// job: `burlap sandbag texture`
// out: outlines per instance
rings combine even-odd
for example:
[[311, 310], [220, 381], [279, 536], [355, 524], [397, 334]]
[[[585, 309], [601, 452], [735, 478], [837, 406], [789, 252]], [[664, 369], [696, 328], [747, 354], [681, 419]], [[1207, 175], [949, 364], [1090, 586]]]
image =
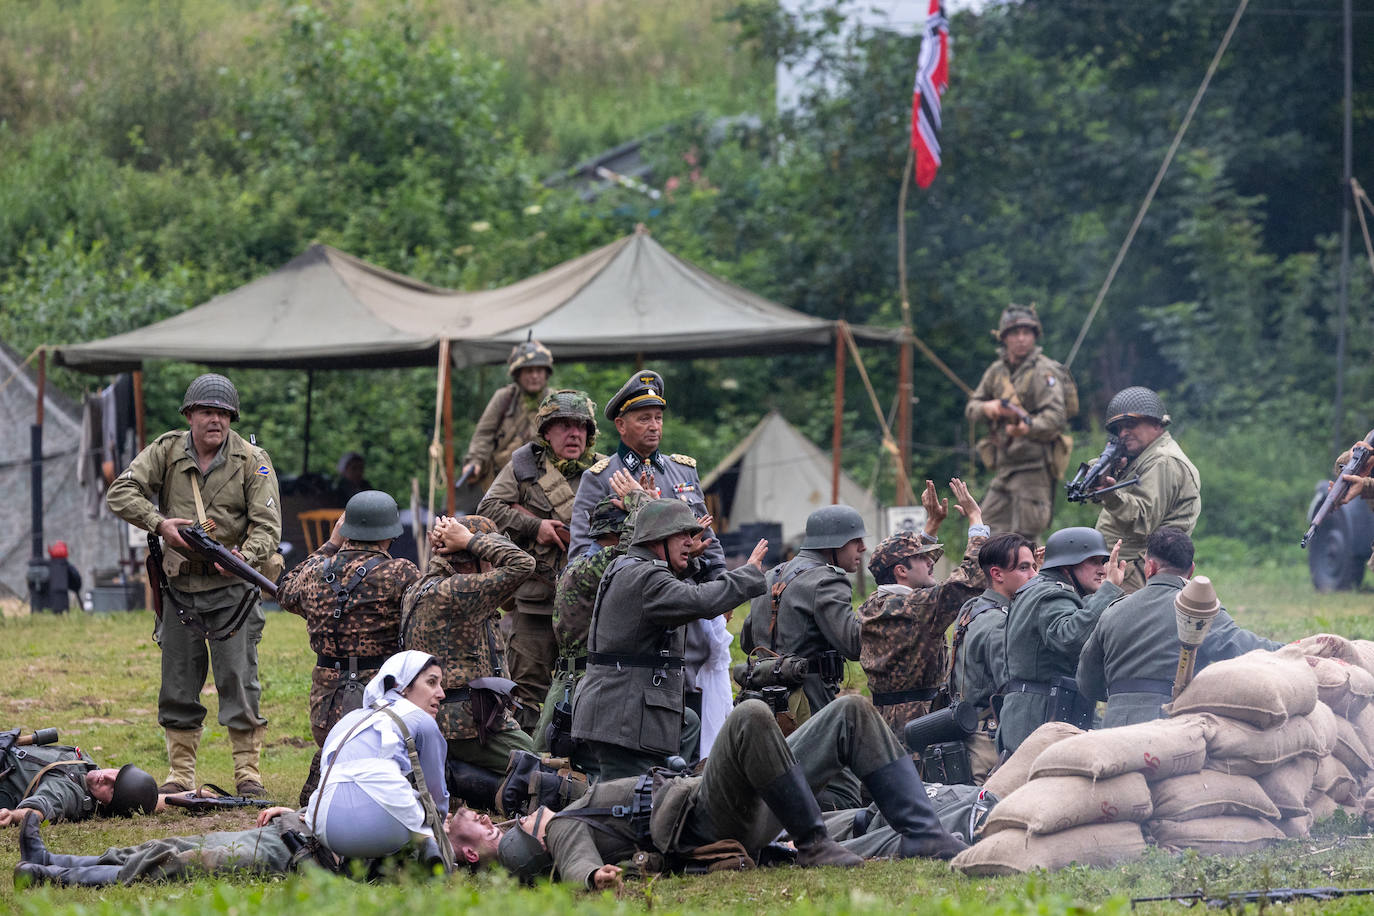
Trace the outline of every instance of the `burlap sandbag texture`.
[[1130, 773], [1110, 779], [1097, 780], [1076, 776], [1033, 778], [996, 805], [983, 826], [983, 836], [1003, 830], [1016, 830], [1035, 835], [1051, 834], [1084, 825], [1122, 821], [1143, 822], [1152, 815], [1151, 791], [1140, 773]]
[[1082, 730], [1064, 722], [1048, 722], [1035, 729], [1006, 761], [992, 773], [984, 784], [984, 788], [1001, 799], [1005, 799], [1028, 781], [1032, 764], [1045, 749], [1060, 741], [1073, 736], [1083, 734]]
[[1317, 702], [1317, 678], [1311, 667], [1304, 660], [1276, 657], [1271, 653], [1256, 651], [1239, 657], [1215, 663], [1200, 671], [1174, 702], [1163, 707], [1166, 714], [1175, 715], [1194, 712], [1215, 714], [1236, 719], [1264, 729], [1281, 724], [1291, 716], [1309, 714]]
[[1153, 838], [1160, 846], [1176, 849], [1194, 849], [1203, 854], [1228, 855], [1240, 855], [1261, 849], [1284, 837], [1284, 833], [1274, 824], [1262, 818], [1230, 816], [1220, 816], [1185, 820], [1153, 820], [1148, 825]]
[[1188, 820], [1206, 817], [1227, 816], [1278, 818], [1281, 812], [1254, 778], [1204, 770], [1196, 774], [1186, 774], [1152, 783], [1150, 789], [1155, 818], [1163, 820]]
[[1003, 830], [986, 837], [958, 854], [950, 863], [951, 867], [970, 875], [999, 875], [1021, 873], [1038, 867], [1052, 872], [1075, 862], [1092, 866], [1110, 866], [1140, 858], [1146, 849], [1140, 826], [1131, 821], [1077, 827], [1047, 835], [1033, 835], [1017, 830]]
[[1087, 732], [1056, 743], [1045, 749], [1032, 764], [1030, 775], [1032, 780], [1048, 776], [1081, 776], [1093, 779], [1108, 779], [1130, 772], [1141, 772], [1148, 781], [1200, 771], [1205, 760], [1207, 723], [1197, 716], [1181, 716], [1173, 718]]

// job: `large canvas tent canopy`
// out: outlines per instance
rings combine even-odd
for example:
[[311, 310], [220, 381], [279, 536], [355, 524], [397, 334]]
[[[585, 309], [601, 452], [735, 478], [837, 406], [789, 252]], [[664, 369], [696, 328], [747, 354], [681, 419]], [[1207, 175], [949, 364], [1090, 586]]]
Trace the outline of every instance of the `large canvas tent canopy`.
[[[720, 279], [666, 251], [646, 233], [638, 232], [510, 286], [475, 293], [444, 290], [384, 269], [318, 243], [280, 269], [185, 312], [143, 328], [101, 340], [51, 348], [57, 364], [98, 374], [140, 368], [144, 360], [177, 360], [211, 365], [269, 368], [355, 368], [433, 364], [441, 341], [449, 340], [455, 366], [504, 363], [512, 346], [532, 333], [563, 360], [656, 359], [759, 354], [825, 347], [834, 340], [835, 321], [815, 318], [777, 304]], [[899, 339], [896, 329], [852, 328], [857, 338], [892, 343]]]
[[[775, 411], [771, 411], [702, 481], [703, 490], [713, 511], [733, 529], [751, 523], [773, 522], [782, 524], [783, 540], [790, 545], [804, 536], [806, 517], [816, 509], [831, 504], [832, 459]], [[840, 501], [855, 508], [864, 519], [870, 545], [876, 543], [882, 532], [879, 506], [873, 496], [848, 475], [840, 474]]]
[[[78, 463], [86, 456], [81, 453], [82, 431], [79, 408], [49, 387], [44, 392], [43, 486], [42, 501], [46, 544], [62, 539], [69, 547], [71, 563], [79, 570], [87, 588], [94, 584], [93, 572], [117, 567], [124, 553], [122, 525], [106, 511], [93, 518], [87, 512], [88, 490], [78, 484]], [[0, 597], [27, 594], [26, 574], [31, 551], [31, 462], [29, 429], [37, 414], [38, 385], [35, 377], [9, 347], [0, 342], [0, 428], [10, 433], [0, 437]]]

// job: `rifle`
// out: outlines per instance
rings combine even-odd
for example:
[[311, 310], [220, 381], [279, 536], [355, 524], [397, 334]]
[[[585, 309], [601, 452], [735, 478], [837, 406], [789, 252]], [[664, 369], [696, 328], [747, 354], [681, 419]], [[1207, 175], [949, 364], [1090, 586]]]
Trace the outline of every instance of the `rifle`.
[[1335, 508], [1341, 504], [1352, 486], [1351, 482], [1344, 480], [1344, 475], [1359, 476], [1374, 454], [1374, 429], [1365, 438], [1352, 449], [1350, 458], [1341, 469], [1318, 510], [1313, 516], [1310, 526], [1300, 541], [1300, 546], [1305, 549], [1318, 528]]
[[1111, 486], [1098, 488], [1098, 483], [1117, 462], [1126, 455], [1126, 448], [1117, 435], [1111, 435], [1101, 455], [1090, 466], [1088, 462], [1081, 463], [1074, 478], [1065, 484], [1067, 497], [1070, 502], [1096, 501], [1102, 494], [1140, 483], [1139, 475], [1127, 481], [1119, 482]]
[[180, 535], [190, 549], [203, 561], [212, 564], [217, 564], [226, 571], [257, 587], [274, 599], [277, 597], [277, 585], [215, 539], [202, 526], [198, 524], [179, 528]]
[[182, 793], [168, 794], [164, 796], [167, 805], [185, 809], [189, 815], [198, 815], [207, 814], [219, 809], [240, 808], [265, 808], [273, 806], [274, 802], [264, 799], [232, 795], [215, 785], [207, 783], [199, 789]]
[[1133, 909], [1138, 903], [1165, 902], [1179, 902], [1193, 906], [1201, 902], [1209, 908], [1224, 908], [1229, 909], [1251, 903], [1261, 904], [1261, 909], [1265, 903], [1288, 903], [1301, 899], [1326, 901], [1348, 896], [1374, 894], [1374, 888], [1311, 887], [1307, 888], [1276, 888], [1268, 890], [1238, 892], [1218, 894], [1207, 894], [1200, 890], [1185, 894], [1132, 898], [1131, 903]]
[[471, 466], [470, 464], [455, 482], [454, 487], [455, 492], [461, 489], [472, 475]]
[[1007, 398], [1001, 398], [1000, 403], [1003, 408], [1010, 410], [1016, 415], [1018, 421], [1023, 422], [1029, 425], [1032, 418], [1023, 408], [1015, 404]]

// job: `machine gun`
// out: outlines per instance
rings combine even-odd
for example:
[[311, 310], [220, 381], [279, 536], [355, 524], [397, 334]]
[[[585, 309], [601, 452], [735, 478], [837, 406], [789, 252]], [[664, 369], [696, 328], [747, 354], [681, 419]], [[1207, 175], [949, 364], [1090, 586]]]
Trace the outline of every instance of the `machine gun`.
[[1374, 888], [1311, 887], [1307, 888], [1275, 888], [1267, 890], [1211, 894], [1198, 890], [1191, 893], [1134, 898], [1130, 901], [1133, 909], [1138, 903], [1166, 902], [1173, 901], [1193, 906], [1201, 903], [1209, 908], [1222, 909], [1243, 908], [1245, 904], [1256, 903], [1262, 908], [1267, 903], [1289, 903], [1302, 899], [1325, 901], [1351, 896], [1374, 894]]
[[1374, 454], [1374, 429], [1352, 449], [1351, 457], [1341, 469], [1321, 505], [1313, 516], [1309, 527], [1301, 540], [1300, 545], [1304, 550], [1316, 531], [1334, 509], [1343, 503], [1352, 485], [1350, 481], [1344, 479], [1344, 475], [1361, 476]]
[[224, 570], [255, 586], [274, 599], [277, 597], [277, 585], [260, 573], [245, 561], [212, 537], [205, 528], [198, 524], [181, 527], [177, 530], [188, 547], [204, 562], [218, 565]]
[[1092, 463], [1081, 463], [1075, 477], [1065, 485], [1067, 498], [1070, 502], [1096, 501], [1102, 494], [1126, 487], [1139, 484], [1140, 476], [1105, 487], [1097, 487], [1101, 480], [1121, 458], [1126, 457], [1126, 449], [1119, 437], [1110, 435], [1107, 444], [1100, 456]]

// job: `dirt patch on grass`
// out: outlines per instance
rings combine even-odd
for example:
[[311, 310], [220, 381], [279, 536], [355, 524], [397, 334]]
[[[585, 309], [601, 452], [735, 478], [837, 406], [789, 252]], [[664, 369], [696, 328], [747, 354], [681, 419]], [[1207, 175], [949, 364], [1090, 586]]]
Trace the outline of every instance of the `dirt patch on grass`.
[[30, 610], [28, 604], [24, 600], [16, 598], [0, 598], [0, 617], [7, 618], [27, 617], [30, 616]]

